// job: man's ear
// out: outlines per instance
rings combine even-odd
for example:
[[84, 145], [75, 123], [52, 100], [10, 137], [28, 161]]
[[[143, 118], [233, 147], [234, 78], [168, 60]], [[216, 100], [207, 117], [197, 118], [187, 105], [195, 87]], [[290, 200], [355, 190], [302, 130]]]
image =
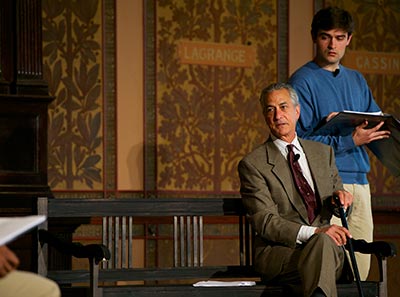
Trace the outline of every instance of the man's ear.
[[350, 43], [353, 35], [352, 34], [348, 36], [348, 38], [346, 46], [348, 46]]
[[300, 116], [300, 105], [298, 105], [295, 107], [296, 119], [298, 120]]
[[316, 41], [316, 36], [314, 36], [312, 30], [310, 32], [311, 38], [314, 44]]

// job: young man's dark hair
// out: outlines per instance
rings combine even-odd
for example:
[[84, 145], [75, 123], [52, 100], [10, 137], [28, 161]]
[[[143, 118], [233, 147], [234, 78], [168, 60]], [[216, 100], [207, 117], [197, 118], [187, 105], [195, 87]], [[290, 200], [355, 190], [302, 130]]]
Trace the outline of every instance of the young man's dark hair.
[[341, 29], [347, 32], [349, 36], [352, 35], [354, 28], [354, 22], [352, 17], [350, 13], [343, 9], [336, 7], [329, 7], [320, 10], [316, 13], [313, 19], [311, 27], [311, 32], [313, 40], [315, 40], [317, 36], [319, 30]]

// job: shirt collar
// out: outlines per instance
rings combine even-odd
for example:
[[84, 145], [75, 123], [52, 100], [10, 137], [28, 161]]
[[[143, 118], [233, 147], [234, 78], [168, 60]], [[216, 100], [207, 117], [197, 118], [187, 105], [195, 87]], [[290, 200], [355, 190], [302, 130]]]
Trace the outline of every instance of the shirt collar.
[[283, 140], [276, 137], [277, 136], [271, 135], [273, 142], [275, 145], [284, 156], [286, 157], [288, 152], [287, 149], [287, 145], [291, 144], [294, 145], [294, 151], [301, 152], [302, 152], [302, 148], [298, 139], [297, 134], [291, 143], [289, 143]]

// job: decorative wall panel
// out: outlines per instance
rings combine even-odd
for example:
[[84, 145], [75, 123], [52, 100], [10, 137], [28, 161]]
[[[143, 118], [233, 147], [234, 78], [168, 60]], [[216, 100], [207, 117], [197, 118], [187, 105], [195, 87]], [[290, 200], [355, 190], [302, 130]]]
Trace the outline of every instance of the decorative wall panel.
[[[266, 126], [261, 113], [258, 98], [262, 88], [284, 76], [278, 71], [282, 56], [286, 57], [286, 48], [279, 48], [285, 26], [279, 26], [279, 22], [285, 23], [287, 18], [283, 1], [266, 0], [262, 1], [187, 1], [165, 0], [147, 3], [147, 32], [146, 63], [153, 61], [149, 58], [153, 53], [155, 62], [154, 77], [149, 72], [146, 77], [154, 80], [154, 86], [148, 85], [146, 103], [148, 107], [147, 111], [154, 110], [154, 115], [147, 113], [147, 165], [146, 170], [147, 190], [161, 192], [195, 192], [208, 193], [237, 192], [239, 188], [237, 173], [237, 164], [242, 157], [265, 139], [267, 135]], [[155, 51], [151, 52], [153, 44]]]
[[102, 8], [100, 0], [77, 1], [61, 0], [44, 0], [43, 5], [43, 41], [44, 73], [49, 85], [50, 93], [56, 98], [49, 110], [49, 184], [53, 190], [62, 189], [70, 189], [79, 190], [94, 189], [101, 190], [103, 186], [103, 120], [104, 108], [102, 98]]

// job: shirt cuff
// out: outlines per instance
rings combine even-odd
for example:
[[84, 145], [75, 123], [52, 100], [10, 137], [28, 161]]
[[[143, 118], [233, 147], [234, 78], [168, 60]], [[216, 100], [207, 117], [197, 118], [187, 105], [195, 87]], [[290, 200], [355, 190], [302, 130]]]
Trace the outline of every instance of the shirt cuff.
[[297, 244], [301, 244], [307, 242], [310, 237], [314, 234], [317, 227], [302, 225], [299, 230], [296, 241]]

